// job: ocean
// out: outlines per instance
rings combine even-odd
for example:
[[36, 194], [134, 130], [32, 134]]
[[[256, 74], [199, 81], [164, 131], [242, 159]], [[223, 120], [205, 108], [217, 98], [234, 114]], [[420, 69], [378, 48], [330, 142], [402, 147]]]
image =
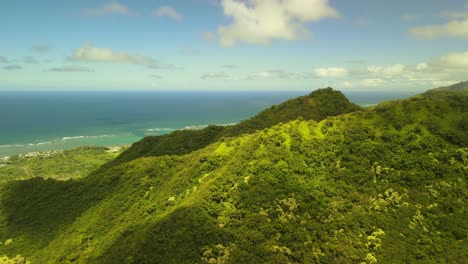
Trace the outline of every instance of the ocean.
[[[252, 116], [270, 106], [295, 97], [310, 93], [305, 91], [285, 92], [200, 92], [124, 91], [105, 91], [29, 92], [10, 92], [2, 91], [0, 95], [0, 157], [39, 151], [71, 149], [81, 146], [109, 146], [128, 145], [148, 135], [163, 135], [179, 129], [192, 129], [203, 128], [209, 124], [220, 125], [235, 124]], [[386, 100], [404, 98], [416, 94], [407, 92], [343, 92], [350, 100], [360, 105], [371, 105]]]

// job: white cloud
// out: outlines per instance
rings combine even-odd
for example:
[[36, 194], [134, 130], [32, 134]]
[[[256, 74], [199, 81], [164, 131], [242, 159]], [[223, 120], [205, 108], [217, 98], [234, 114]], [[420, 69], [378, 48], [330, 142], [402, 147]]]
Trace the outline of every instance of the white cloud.
[[270, 70], [268, 71], [262, 71], [258, 72], [248, 75], [246, 79], [250, 80], [271, 79], [282, 79], [289, 80], [305, 78], [302, 75], [285, 71], [283, 70]]
[[117, 2], [111, 2], [101, 7], [86, 9], [83, 11], [84, 15], [91, 16], [114, 15], [132, 15], [132, 13], [127, 6], [124, 5]]
[[225, 79], [229, 78], [229, 75], [223, 72], [216, 72], [212, 73], [208, 73], [201, 76], [202, 79]]
[[468, 70], [468, 50], [467, 52], [457, 53], [451, 53], [436, 59], [430, 61], [429, 64], [430, 66], [435, 67], [449, 69], [463, 69]]
[[416, 68], [416, 69], [420, 71], [423, 70], [427, 69], [428, 68], [428, 64], [426, 63], [421, 63], [417, 65]]
[[218, 27], [217, 31], [219, 35], [219, 43], [224, 46], [233, 46], [239, 41], [257, 44], [268, 44], [271, 39], [293, 40], [309, 33], [303, 24], [306, 22], [318, 21], [327, 18], [339, 18], [338, 12], [328, 4], [328, 0], [249, 0], [245, 1], [231, 0], [222, 0], [221, 4], [225, 15], [232, 18], [232, 23], [226, 26], [222, 26]]
[[409, 30], [410, 34], [416, 37], [423, 38], [430, 38], [449, 37], [468, 38], [468, 16], [467, 18], [458, 20], [452, 20], [445, 24], [437, 25], [433, 25], [418, 27], [414, 27]]
[[49, 71], [56, 72], [93, 72], [93, 70], [92, 70], [87, 67], [80, 66], [74, 65], [68, 65], [70, 66], [56, 67], [49, 69]]
[[68, 60], [75, 61], [94, 62], [117, 63], [128, 63], [150, 65], [154, 64], [156, 61], [149, 57], [138, 55], [134, 55], [126, 53], [120, 52], [115, 52], [110, 49], [106, 48], [100, 48], [94, 47], [90, 45], [84, 45], [79, 48], [74, 50], [72, 55]]
[[332, 67], [328, 68], [318, 68], [314, 69], [314, 74], [318, 77], [344, 77], [348, 75], [348, 71], [344, 68], [338, 67]]
[[402, 64], [393, 64], [395, 65], [385, 66], [372, 66], [368, 67], [368, 72], [374, 75], [378, 75], [381, 77], [389, 77], [402, 74], [405, 70], [406, 66]]
[[360, 81], [360, 83], [362, 86], [369, 87], [376, 87], [383, 84], [385, 81], [383, 79], [377, 78], [367, 78], [369, 79], [364, 79]]
[[[374, 65], [369, 67], [362, 65], [357, 65], [353, 68], [348, 69], [349, 73], [346, 81], [350, 83], [353, 88], [361, 87], [364, 88], [383, 87], [387, 88], [396, 87], [404, 87], [417, 89], [421, 89], [439, 86], [444, 83], [466, 81], [468, 70], [468, 49], [467, 51], [450, 53], [436, 58], [424, 60], [421, 62], [413, 64]], [[346, 83], [343, 83], [344, 88], [348, 86]], [[339, 79], [331, 79], [336, 82]]]
[[156, 9], [155, 15], [158, 17], [168, 17], [176, 21], [181, 21], [183, 18], [183, 16], [173, 8], [169, 6], [161, 6], [157, 11]]

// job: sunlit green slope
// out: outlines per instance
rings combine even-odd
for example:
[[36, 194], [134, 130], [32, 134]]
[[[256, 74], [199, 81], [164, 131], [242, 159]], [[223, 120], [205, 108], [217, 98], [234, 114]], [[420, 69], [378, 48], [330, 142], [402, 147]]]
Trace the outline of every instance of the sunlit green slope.
[[144, 157], [113, 166], [108, 165], [88, 177], [78, 180], [62, 181], [35, 179], [10, 183], [0, 189], [0, 255], [22, 255], [33, 263], [377, 263], [468, 263], [466, 238], [468, 225], [466, 207], [467, 196], [468, 142], [466, 134], [468, 95], [450, 91], [439, 94], [421, 95], [405, 100], [388, 102], [374, 108], [327, 118], [319, 122], [299, 119], [250, 134], [226, 138], [186, 155], [176, 156]]
[[258, 130], [265, 129], [277, 124], [291, 121], [301, 117], [306, 120], [311, 120], [320, 121], [327, 117], [357, 111], [360, 107], [352, 103], [339, 91], [335, 91], [331, 88], [317, 89], [308, 95], [292, 99], [264, 110], [255, 116], [236, 125], [223, 127], [221, 126], [210, 126], [201, 130], [183, 130], [160, 136], [149, 136], [133, 144], [131, 148], [126, 151], [110, 164], [113, 165], [123, 162], [127, 162], [134, 159], [145, 156], [154, 156], [186, 154], [198, 149], [205, 147], [223, 137], [229, 137], [252, 133]]

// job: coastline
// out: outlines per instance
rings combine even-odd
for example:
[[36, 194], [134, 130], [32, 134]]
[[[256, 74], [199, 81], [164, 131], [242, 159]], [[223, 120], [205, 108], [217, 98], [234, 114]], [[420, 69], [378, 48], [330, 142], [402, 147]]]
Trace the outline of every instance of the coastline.
[[23, 153], [16, 154], [8, 156], [2, 156], [0, 153], [0, 168], [6, 164], [12, 161], [11, 160], [15, 158], [22, 159], [33, 158], [37, 157], [46, 158], [52, 157], [59, 154], [63, 154], [65, 152], [69, 152], [78, 151], [86, 149], [99, 149], [104, 148], [106, 153], [117, 153], [129, 148], [132, 144], [126, 144], [122, 145], [102, 146], [79, 146], [74, 148], [68, 149], [53, 150], [35, 151]]
[[128, 144], [123, 146], [98, 147], [88, 146], [80, 147], [69, 150], [58, 150], [38, 152], [32, 152], [10, 156], [0, 158], [0, 184], [14, 180], [24, 180], [38, 177], [46, 179], [65, 180], [85, 177], [97, 169], [102, 165], [114, 159], [129, 147]]
[[[0, 159], [17, 155], [28, 156], [40, 155], [36, 153], [52, 153], [58, 151], [72, 150], [83, 147], [104, 147], [112, 149], [117, 147], [128, 146], [138, 141], [146, 136], [156, 136], [163, 135], [180, 130], [200, 130], [209, 126], [209, 124], [201, 124], [199, 125], [187, 125], [179, 128], [161, 127], [163, 128], [157, 127], [142, 129], [143, 135], [138, 135], [128, 132], [113, 134], [89, 135], [67, 136], [63, 136], [47, 140], [37, 140], [41, 142], [33, 143], [0, 145]], [[237, 124], [237, 122], [214, 124], [212, 124], [218, 126], [228, 126]]]

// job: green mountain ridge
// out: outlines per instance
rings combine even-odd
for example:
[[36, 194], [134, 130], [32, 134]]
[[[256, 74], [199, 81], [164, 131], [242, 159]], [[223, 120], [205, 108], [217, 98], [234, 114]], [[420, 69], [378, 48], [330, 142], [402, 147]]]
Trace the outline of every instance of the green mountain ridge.
[[132, 160], [139, 157], [148, 156], [177, 155], [189, 153], [193, 151], [207, 146], [217, 141], [223, 137], [230, 137], [253, 133], [258, 130], [265, 129], [277, 124], [291, 121], [301, 117], [307, 120], [311, 119], [318, 121], [322, 120], [327, 117], [352, 112], [362, 108], [352, 103], [339, 91], [335, 91], [331, 88], [317, 89], [308, 95], [292, 99], [264, 110], [255, 116], [238, 124], [230, 126], [215, 126], [211, 125], [204, 129], [198, 130], [186, 130], [176, 131], [166, 135], [158, 136], [148, 136], [133, 144], [131, 148], [126, 151], [111, 163], [111, 165]]
[[461, 82], [453, 85], [442, 87], [436, 88], [429, 91], [429, 92], [434, 91], [468, 91], [468, 81], [464, 81], [466, 82]]
[[279, 122], [268, 128], [235, 136], [224, 136], [205, 146], [184, 150], [184, 155], [136, 155], [127, 161], [111, 162], [86, 178], [65, 181], [37, 178], [0, 185], [0, 255], [22, 255], [33, 263], [423, 263], [466, 263], [468, 259], [466, 239], [468, 222], [466, 209], [468, 160], [467, 115], [468, 95], [455, 91], [434, 91], [404, 100], [386, 102], [373, 108], [325, 117], [320, 120], [298, 118], [288, 122]]

